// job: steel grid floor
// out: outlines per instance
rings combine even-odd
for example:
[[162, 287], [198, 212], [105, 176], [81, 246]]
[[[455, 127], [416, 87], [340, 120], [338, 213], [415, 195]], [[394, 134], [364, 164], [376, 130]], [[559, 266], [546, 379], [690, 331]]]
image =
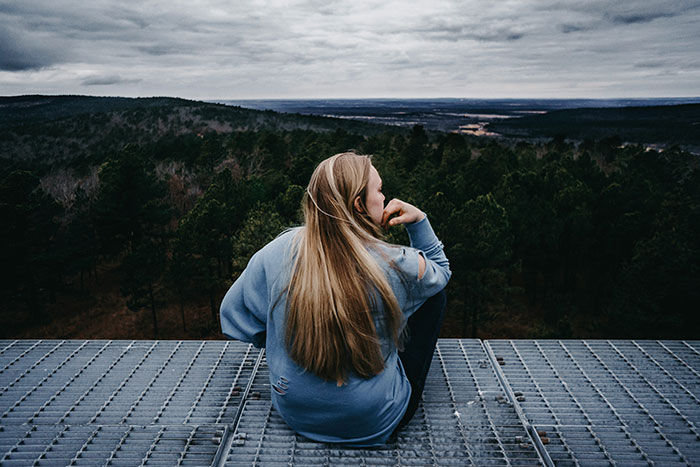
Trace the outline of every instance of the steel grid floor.
[[0, 465], [9, 465], [210, 465], [219, 447], [221, 438], [238, 411], [243, 392], [251, 376], [258, 350], [240, 342], [184, 341], [0, 341]]
[[292, 432], [271, 406], [264, 352], [237, 341], [0, 341], [0, 465], [430, 465], [700, 465], [700, 341], [492, 341], [441, 339], [438, 343], [422, 402], [412, 422], [383, 448], [357, 449], [312, 442]]
[[424, 399], [410, 424], [384, 447], [369, 449], [349, 449], [334, 445], [311, 442], [291, 431], [270, 404], [267, 366], [261, 365], [228, 446], [224, 448], [223, 464], [228, 466], [273, 465], [530, 465], [542, 465], [538, 455], [512, 404], [508, 401], [494, 369], [480, 340], [442, 340], [438, 344], [425, 387]]
[[507, 385], [516, 391], [516, 402], [525, 419], [538, 433], [552, 465], [657, 465], [661, 466], [700, 465], [700, 342], [662, 341], [519, 341], [489, 341], [485, 344], [502, 363], [501, 370]]

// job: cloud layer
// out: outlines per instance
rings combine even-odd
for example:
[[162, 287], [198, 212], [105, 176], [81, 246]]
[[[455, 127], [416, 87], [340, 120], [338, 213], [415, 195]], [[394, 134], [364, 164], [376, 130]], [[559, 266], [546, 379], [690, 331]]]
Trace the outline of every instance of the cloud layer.
[[0, 0], [0, 94], [73, 93], [138, 96], [168, 95], [200, 99], [363, 97], [590, 97], [700, 96], [700, 0], [661, 1], [657, 0], [589, 0], [581, 3], [553, 0], [501, 0], [497, 2], [440, 0], [428, 3], [420, 1], [330, 0], [278, 1], [237, 0], [117, 2], [113, 1], [39, 0], [24, 2]]

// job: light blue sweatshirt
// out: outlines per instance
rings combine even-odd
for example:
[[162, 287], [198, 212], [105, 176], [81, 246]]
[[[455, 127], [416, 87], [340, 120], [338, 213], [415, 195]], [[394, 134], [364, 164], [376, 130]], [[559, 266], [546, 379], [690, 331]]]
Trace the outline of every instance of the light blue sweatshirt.
[[[335, 381], [326, 381], [306, 371], [291, 360], [285, 348], [285, 288], [291, 279], [292, 237], [303, 227], [298, 227], [284, 232], [254, 255], [241, 275], [230, 288], [223, 300], [220, 311], [222, 330], [227, 337], [253, 343], [258, 347], [266, 347], [266, 360], [269, 368], [272, 400], [275, 408], [294, 431], [313, 440], [357, 446], [375, 446], [384, 444], [400, 421], [408, 405], [411, 389], [396, 349], [383, 324], [383, 310], [375, 310], [373, 314], [385, 361], [385, 369], [379, 374], [366, 380], [353, 372], [345, 385], [338, 387]], [[447, 258], [428, 220], [426, 216], [420, 221], [406, 225], [412, 247], [394, 245], [381, 247], [386, 256], [373, 251], [373, 255], [385, 272], [401, 309], [407, 318], [429, 298], [444, 288], [451, 275]], [[426, 269], [422, 278], [418, 279], [419, 253], [426, 259]], [[388, 258], [400, 272], [389, 266]]]

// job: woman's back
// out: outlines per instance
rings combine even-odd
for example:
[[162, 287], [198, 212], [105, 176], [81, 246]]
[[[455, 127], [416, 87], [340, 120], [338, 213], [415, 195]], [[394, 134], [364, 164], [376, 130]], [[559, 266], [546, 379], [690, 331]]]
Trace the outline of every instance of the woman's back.
[[[410, 418], [416, 399], [410, 395], [413, 379], [409, 382], [396, 349], [401, 345], [399, 337], [407, 318], [430, 297], [441, 290], [450, 278], [449, 264], [425, 215], [413, 206], [394, 199], [384, 208], [381, 179], [367, 157], [347, 153], [337, 155], [322, 162], [313, 173], [304, 202], [305, 226], [285, 232], [253, 256], [245, 271], [233, 285], [222, 302], [221, 311], [222, 330], [226, 336], [266, 346], [273, 404], [292, 428], [312, 439], [366, 446], [384, 443], [406, 413]], [[380, 240], [381, 230], [387, 224], [405, 223], [413, 248], [388, 245]]]
[[[347, 382], [339, 387], [335, 381], [327, 381], [303, 369], [291, 359], [285, 347], [285, 289], [289, 281], [294, 252], [293, 237], [301, 231], [297, 228], [287, 231], [254, 255], [240, 279], [233, 285], [222, 302], [221, 315], [223, 333], [229, 337], [265, 346], [273, 403], [284, 419], [297, 432], [314, 440], [367, 446], [383, 444], [394, 430], [405, 412], [411, 393], [411, 387], [405, 375], [393, 341], [383, 325], [383, 309], [372, 310], [386, 369], [372, 378], [361, 378], [353, 372]], [[407, 319], [427, 298], [443, 288], [449, 278], [449, 269], [440, 244], [432, 232], [428, 220], [424, 220], [408, 227], [412, 242], [434, 253], [434, 259], [429, 257], [424, 275], [418, 280], [418, 249], [397, 246], [381, 246], [382, 251], [374, 251], [373, 255], [386, 273], [397, 300]]]

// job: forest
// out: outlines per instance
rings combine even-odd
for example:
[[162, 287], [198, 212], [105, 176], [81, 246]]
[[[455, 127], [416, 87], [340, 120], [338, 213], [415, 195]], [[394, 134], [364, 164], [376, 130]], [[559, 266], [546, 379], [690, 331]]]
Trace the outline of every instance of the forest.
[[696, 153], [700, 152], [700, 104], [692, 104], [614, 107], [610, 108], [584, 108], [553, 110], [542, 114], [528, 115], [521, 118], [505, 119], [490, 123], [489, 129], [503, 135], [515, 136], [523, 138], [528, 136], [553, 138], [561, 134], [576, 140], [610, 138], [617, 138], [620, 142], [629, 141], [641, 144], [662, 147], [676, 144]]
[[[560, 134], [541, 143], [427, 131], [421, 126], [405, 129], [341, 120], [263, 112], [175, 99], [83, 102], [77, 97], [66, 98], [72, 107], [38, 96], [4, 103], [0, 123], [0, 259], [3, 265], [0, 281], [0, 322], [2, 338], [220, 338], [217, 309], [225, 291], [244, 269], [250, 256], [285, 228], [301, 224], [300, 207], [305, 186], [318, 161], [347, 149], [370, 155], [383, 179], [386, 198], [397, 197], [413, 203], [427, 212], [452, 264], [453, 276], [448, 288], [448, 316], [442, 335], [491, 338], [698, 338], [700, 327], [700, 169], [699, 157], [676, 146], [654, 151], [637, 144], [622, 145], [617, 135], [579, 141]], [[407, 243], [405, 231], [401, 227], [386, 233], [390, 242]]]

